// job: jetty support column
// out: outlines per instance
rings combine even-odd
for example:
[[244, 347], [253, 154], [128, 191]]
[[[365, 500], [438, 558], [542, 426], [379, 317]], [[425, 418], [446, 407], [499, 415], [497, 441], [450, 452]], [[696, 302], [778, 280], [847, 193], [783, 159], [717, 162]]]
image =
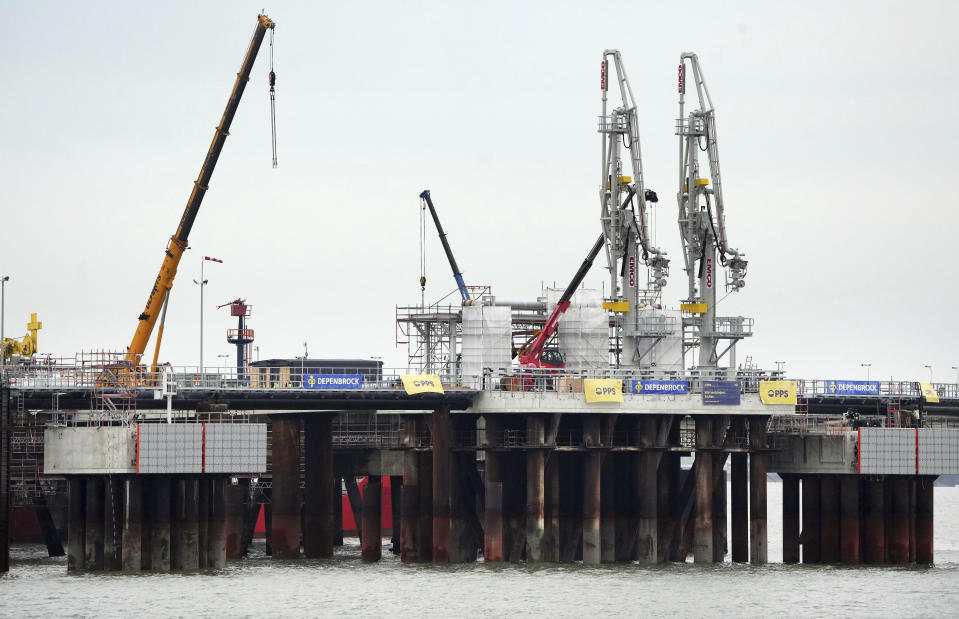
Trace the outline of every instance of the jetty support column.
[[124, 503], [122, 538], [122, 570], [127, 571], [140, 571], [142, 567], [142, 526], [143, 512], [142, 479], [135, 476], [128, 476], [124, 481], [126, 499]]
[[[798, 563], [800, 559], [800, 487], [799, 476], [795, 474], [781, 474], [782, 479], [783, 497], [783, 563], [788, 564]], [[736, 548], [734, 539], [734, 553]], [[734, 514], [736, 508], [734, 503]]]
[[835, 564], [839, 562], [840, 556], [840, 491], [838, 478], [834, 475], [822, 475], [820, 482], [820, 526], [821, 562], [828, 564]]
[[450, 563], [450, 490], [453, 440], [450, 413], [449, 408], [440, 408], [435, 410], [431, 416], [432, 452], [432, 559], [434, 563]]
[[313, 414], [304, 418], [305, 464], [304, 515], [303, 548], [306, 558], [333, 558], [333, 461], [332, 438], [332, 419], [330, 415], [322, 414]]
[[486, 495], [484, 525], [484, 562], [504, 561], [503, 537], [503, 453], [496, 449], [502, 445], [503, 426], [502, 419], [499, 415], [487, 415], [485, 419], [485, 429], [486, 445], [490, 448], [485, 451], [485, 489]]
[[663, 453], [654, 450], [658, 441], [658, 416], [647, 415], [642, 417], [639, 424], [639, 442], [642, 450], [637, 459], [639, 466], [637, 478], [639, 487], [638, 547], [638, 559], [641, 564], [653, 564], [660, 562], [658, 529], [660, 525], [658, 515], [659, 510], [658, 465]]
[[75, 475], [69, 477], [69, 493], [67, 551], [67, 571], [76, 571], [83, 570], [85, 566], [85, 510], [86, 500], [85, 496], [86, 480], [81, 476]]
[[865, 564], [883, 564], [886, 559], [885, 504], [885, 479], [879, 478], [877, 479], [868, 479], [864, 482], [865, 498], [865, 527], [863, 540], [865, 544], [864, 554]]
[[841, 506], [840, 557], [841, 563], [853, 565], [859, 564], [861, 560], [860, 553], [860, 479], [858, 475], [841, 475], [840, 480]]
[[382, 502], [382, 488], [380, 475], [369, 475], [363, 494], [361, 537], [361, 557], [364, 562], [375, 562], [380, 560], [382, 555], [382, 526], [381, 522]]
[[600, 527], [601, 505], [601, 462], [602, 458], [600, 428], [600, 419], [598, 415], [590, 414], [584, 418], [584, 429], [583, 433], [586, 450], [584, 457], [582, 547], [582, 559], [584, 564], [599, 564], [601, 560], [601, 532]]
[[916, 503], [916, 560], [918, 564], [928, 565], [933, 563], [934, 557], [933, 531], [934, 527], [934, 497], [933, 493], [935, 476], [923, 476], [917, 478], [916, 487], [917, 498]]
[[713, 419], [706, 416], [697, 416], [695, 420], [696, 445], [694, 538], [693, 545], [694, 562], [699, 563], [710, 563], [714, 562], [713, 545], [713, 521], [712, 517], [713, 489], [712, 453], [710, 449], [713, 441]]
[[300, 417], [285, 415], [279, 415], [272, 418], [272, 459], [273, 477], [272, 500], [272, 554], [274, 558], [285, 559], [298, 558], [300, 554], [301, 519], [300, 468]]
[[750, 417], [750, 563], [755, 564], [764, 564], [768, 562], [767, 489], [768, 456], [766, 452], [767, 444], [767, 426], [769, 418], [765, 416]]
[[420, 514], [419, 509], [419, 453], [413, 449], [417, 444], [417, 422], [414, 416], [406, 416], [403, 421], [404, 426], [403, 443], [405, 448], [404, 455], [404, 471], [401, 495], [401, 534], [400, 538], [401, 550], [401, 561], [405, 563], [417, 562], [419, 559], [417, 551], [417, 537]]

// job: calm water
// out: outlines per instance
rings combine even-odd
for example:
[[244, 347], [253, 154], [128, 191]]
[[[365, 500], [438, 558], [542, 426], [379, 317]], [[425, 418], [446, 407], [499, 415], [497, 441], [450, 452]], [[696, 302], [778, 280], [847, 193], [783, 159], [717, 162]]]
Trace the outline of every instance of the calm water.
[[[42, 545], [16, 545], [11, 573], [0, 577], [0, 615], [7, 617], [96, 616], [154, 617], [241, 616], [525, 616], [572, 617], [585, 615], [646, 616], [898, 616], [959, 616], [959, 488], [936, 488], [935, 568], [855, 568], [769, 565], [763, 568], [728, 564], [706, 567], [689, 564], [657, 567], [556, 565], [528, 568], [524, 565], [407, 566], [387, 552], [379, 565], [361, 564], [357, 543], [342, 548], [332, 562], [307, 561], [281, 562], [262, 556], [262, 545], [254, 547], [254, 556], [218, 572], [132, 575], [100, 574], [67, 575], [64, 558], [45, 559]], [[781, 561], [781, 484], [769, 484], [770, 560]]]

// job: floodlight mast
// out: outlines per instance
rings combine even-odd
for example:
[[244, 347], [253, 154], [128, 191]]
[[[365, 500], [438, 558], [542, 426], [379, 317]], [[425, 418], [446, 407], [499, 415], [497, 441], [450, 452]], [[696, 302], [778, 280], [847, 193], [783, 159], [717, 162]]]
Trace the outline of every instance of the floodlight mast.
[[[610, 300], [629, 303], [624, 312], [617, 317], [623, 349], [619, 361], [620, 366], [639, 365], [639, 343], [636, 338], [639, 328], [639, 310], [646, 304], [658, 302], [668, 277], [669, 263], [666, 253], [651, 243], [647, 202], [658, 202], [655, 192], [645, 188], [638, 123], [637, 107], [619, 50], [604, 50], [601, 68], [602, 111], [599, 120], [602, 148], [602, 167], [599, 193], [601, 208], [600, 217], [606, 241], [606, 250], [610, 280]], [[622, 104], [608, 112], [607, 93], [613, 70]], [[624, 174], [622, 148], [627, 149], [632, 176]], [[640, 261], [648, 268], [647, 282], [640, 283], [638, 270]]]
[[[727, 268], [726, 291], [738, 291], [743, 287], [748, 263], [744, 254], [729, 246], [725, 219], [714, 107], [696, 54], [684, 51], [678, 69], [679, 116], [676, 125], [676, 133], [679, 137], [678, 220], [688, 282], [688, 296], [684, 309], [695, 315], [686, 322], [698, 329], [699, 343], [698, 368], [706, 370], [718, 368], [717, 342], [719, 338], [715, 311], [716, 295], [717, 254], [720, 266]], [[685, 115], [685, 95], [687, 79], [687, 65], [691, 70], [699, 107]], [[701, 174], [698, 156], [700, 151], [707, 152], [709, 171], [708, 176]]]

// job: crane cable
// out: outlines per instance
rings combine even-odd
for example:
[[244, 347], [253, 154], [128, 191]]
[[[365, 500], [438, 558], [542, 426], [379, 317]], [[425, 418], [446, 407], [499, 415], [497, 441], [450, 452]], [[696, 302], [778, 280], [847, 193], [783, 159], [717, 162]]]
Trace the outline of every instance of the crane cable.
[[274, 36], [274, 29], [270, 28], [270, 60], [269, 87], [271, 114], [272, 142], [273, 168], [276, 168], [278, 164], [277, 159], [276, 133], [275, 110], [275, 87], [276, 77], [273, 66]]
[[425, 306], [425, 292], [426, 278], [425, 274], [426, 264], [426, 204], [425, 199], [421, 200], [420, 219], [419, 231], [420, 251], [420, 277], [419, 281], [421, 288], [421, 305]]

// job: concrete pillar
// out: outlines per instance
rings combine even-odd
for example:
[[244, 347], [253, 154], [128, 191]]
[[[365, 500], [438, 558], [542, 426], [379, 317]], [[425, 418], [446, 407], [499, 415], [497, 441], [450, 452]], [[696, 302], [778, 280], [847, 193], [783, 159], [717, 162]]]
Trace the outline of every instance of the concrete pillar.
[[546, 455], [547, 460], [545, 472], [546, 478], [545, 484], [546, 488], [546, 528], [544, 557], [548, 561], [557, 563], [560, 559], [560, 531], [561, 527], [560, 520], [560, 482], [559, 455], [554, 451]]
[[840, 538], [840, 559], [842, 563], [853, 565], [860, 563], [860, 479], [858, 475], [841, 475], [840, 480], [841, 527]]
[[206, 552], [207, 567], [215, 569], [223, 568], [226, 563], [226, 546], [227, 496], [228, 480], [221, 476], [215, 476], [210, 482], [210, 503]]
[[198, 543], [198, 565], [201, 570], [209, 567], [208, 553], [209, 539], [209, 529], [211, 510], [211, 477], [204, 475], [197, 479], [198, 502], [197, 517]]
[[129, 476], [124, 479], [125, 491], [122, 538], [122, 570], [127, 571], [140, 571], [142, 566], [142, 554], [141, 550], [142, 536], [143, 503], [142, 488], [142, 478], [134, 476]]
[[617, 509], [617, 495], [620, 490], [619, 486], [621, 480], [617, 474], [617, 458], [615, 453], [608, 452], [603, 455], [601, 466], [600, 517], [600, 554], [602, 563], [616, 563], [617, 534], [616, 520], [618, 516]]
[[659, 545], [659, 509], [658, 464], [662, 453], [654, 450], [657, 445], [658, 417], [649, 415], [641, 418], [639, 426], [639, 443], [642, 450], [637, 459], [639, 465], [637, 475], [639, 507], [638, 530], [637, 535], [638, 559], [641, 564], [652, 564], [660, 562]]
[[[747, 457], [747, 453], [732, 453], [731, 458], [731, 549], [731, 561], [741, 563], [749, 562], [749, 501]], [[788, 522], [786, 494], [788, 487], [784, 476], [784, 562], [788, 562], [785, 548], [787, 537], [786, 523]], [[794, 479], [796, 498], [795, 516], [797, 532], [795, 532], [796, 558], [793, 562], [798, 561], [798, 480]], [[741, 419], [734, 420], [739, 427], [739, 435], [745, 434]]]
[[750, 553], [750, 560], [752, 564], [765, 564], [768, 560], [767, 522], [767, 483], [768, 457], [765, 451], [767, 447], [767, 429], [768, 417], [760, 416], [750, 418]]
[[811, 474], [802, 476], [802, 562], [808, 564], [817, 564], [821, 562], [821, 535], [820, 504], [821, 492], [819, 475]]
[[86, 480], [81, 476], [69, 476], [69, 495], [67, 547], [67, 571], [78, 571], [85, 569], [85, 530], [86, 496], [85, 498]]
[[408, 448], [404, 453], [404, 475], [401, 495], [402, 509], [401, 532], [401, 562], [410, 563], [419, 561], [417, 549], [417, 537], [420, 514], [419, 509], [419, 454], [411, 448], [415, 445], [417, 423], [415, 418], [407, 416], [404, 420], [404, 445]]
[[171, 539], [171, 515], [172, 511], [171, 500], [172, 483], [170, 477], [162, 474], [151, 478], [151, 498], [150, 502], [151, 512], [150, 570], [154, 572], [168, 572], [171, 568], [171, 556], [172, 552]]
[[865, 524], [863, 541], [865, 545], [863, 554], [864, 562], [868, 564], [881, 564], [886, 561], [885, 530], [885, 499], [884, 495], [885, 485], [884, 479], [868, 479], [864, 482], [865, 500]]
[[183, 481], [184, 493], [184, 502], [182, 507], [183, 521], [181, 532], [182, 545], [181, 570], [195, 570], [199, 568], [199, 525], [198, 521], [199, 509], [199, 480], [195, 477], [188, 477]]
[[[401, 555], [401, 550], [402, 508], [401, 510], [402, 496], [402, 488], [403, 476], [392, 475], [390, 478], [391, 512], [392, 529], [391, 530], [391, 553], [395, 555]], [[331, 534], [330, 555], [332, 557], [332, 536]]]
[[888, 552], [889, 563], [896, 564], [906, 564], [909, 560], [909, 514], [910, 498], [907, 478], [903, 476], [893, 476], [888, 478], [887, 487], [892, 494], [891, 533], [891, 542]]
[[503, 422], [501, 416], [489, 415], [486, 419], [486, 441], [490, 448], [485, 452], [486, 460], [485, 478], [486, 496], [484, 526], [484, 562], [496, 562], [504, 560], [503, 513], [503, 452], [496, 450], [502, 443]]
[[714, 562], [713, 540], [713, 520], [712, 516], [713, 494], [713, 488], [712, 452], [708, 450], [712, 447], [713, 435], [713, 419], [705, 416], [700, 416], [695, 419], [696, 437], [695, 498], [694, 534], [693, 549], [695, 563], [710, 563]]
[[85, 570], [103, 570], [104, 532], [104, 478], [100, 476], [88, 476], [86, 482], [85, 547]]
[[313, 414], [305, 418], [304, 447], [305, 470], [303, 547], [305, 556], [309, 558], [333, 558], [333, 507], [332, 503], [333, 475], [332, 418], [329, 414]]
[[452, 465], [452, 427], [449, 408], [441, 408], [434, 411], [430, 419], [431, 424], [433, 465], [432, 474], [433, 478], [432, 501], [432, 559], [434, 563], [450, 563], [450, 472]]
[[543, 541], [545, 530], [545, 437], [544, 421], [543, 416], [532, 414], [526, 416], [527, 428], [526, 474], [526, 550], [528, 563], [542, 562], [547, 559], [544, 555]]
[[[781, 474], [783, 493], [783, 563], [788, 564], [798, 563], [800, 559], [800, 519], [799, 476], [794, 474]], [[734, 537], [734, 553], [736, 547]], [[735, 502], [733, 508], [735, 511]]]
[[273, 557], [283, 559], [298, 558], [300, 554], [301, 522], [300, 467], [300, 418], [292, 416], [277, 416], [272, 419], [272, 471], [273, 477], [272, 500], [272, 545]]
[[363, 518], [361, 542], [361, 554], [363, 562], [374, 562], [381, 560], [382, 532], [381, 520], [382, 504], [381, 500], [382, 490], [380, 475], [370, 475], [367, 479], [367, 484], [363, 493]]
[[584, 440], [587, 450], [584, 456], [583, 475], [583, 504], [582, 545], [583, 563], [588, 564], [599, 564], [601, 560], [601, 530], [600, 526], [601, 508], [601, 460], [600, 417], [591, 413], [584, 418]]
[[433, 555], [433, 454], [429, 452], [420, 452], [419, 457], [419, 525], [416, 539], [417, 545], [417, 552], [420, 562], [431, 562]]
[[840, 557], [840, 491], [838, 478], [834, 475], [822, 475], [820, 481], [820, 526], [821, 562], [828, 564], [838, 564]]
[[244, 504], [243, 487], [239, 482], [235, 484], [230, 480], [224, 482], [225, 521], [224, 530], [225, 560], [236, 560], [242, 556], [243, 546], [243, 526]]
[[922, 476], [917, 479], [916, 488], [916, 560], [918, 564], [929, 565], [934, 562], [934, 545], [933, 541], [934, 521], [934, 499], [933, 488], [935, 476]]

